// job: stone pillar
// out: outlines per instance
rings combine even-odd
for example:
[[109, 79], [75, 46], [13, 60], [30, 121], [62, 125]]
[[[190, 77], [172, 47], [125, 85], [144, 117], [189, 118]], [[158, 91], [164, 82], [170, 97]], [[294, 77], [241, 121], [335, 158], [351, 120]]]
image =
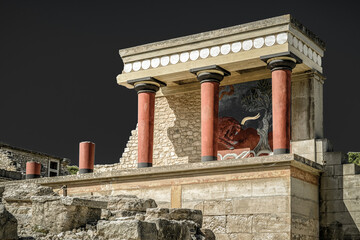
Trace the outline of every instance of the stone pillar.
[[95, 145], [93, 142], [87, 141], [83, 141], [85, 142], [80, 142], [79, 147], [79, 172], [80, 174], [85, 173], [92, 173], [94, 168], [95, 150]]
[[272, 100], [273, 122], [273, 150], [274, 154], [283, 154], [290, 153], [291, 129], [291, 78], [292, 70], [296, 65], [296, 63], [301, 61], [294, 54], [289, 54], [285, 56], [276, 56], [270, 57], [266, 59], [267, 66], [272, 72]]
[[33, 161], [29, 161], [27, 162], [26, 163], [26, 179], [40, 178], [41, 170], [41, 164]]
[[201, 161], [217, 161], [218, 141], [218, 119], [219, 97], [219, 86], [221, 81], [223, 80], [224, 76], [229, 76], [230, 72], [216, 65], [204, 67], [201, 68], [191, 69], [190, 72], [196, 75], [201, 84]]
[[133, 80], [128, 81], [128, 83], [133, 85], [138, 95], [138, 168], [148, 167], [152, 167], [153, 153], [153, 141], [154, 123], [155, 101], [155, 95], [161, 86], [166, 86], [166, 84], [151, 77], [146, 77], [148, 78], [144, 78]]

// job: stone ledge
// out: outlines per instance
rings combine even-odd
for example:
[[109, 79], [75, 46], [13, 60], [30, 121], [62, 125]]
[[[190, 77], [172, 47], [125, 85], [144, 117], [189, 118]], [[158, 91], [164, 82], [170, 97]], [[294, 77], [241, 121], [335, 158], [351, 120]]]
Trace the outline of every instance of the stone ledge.
[[[69, 183], [74, 184], [86, 182], [88, 183], [92, 182], [111, 181], [115, 179], [122, 181], [136, 181], [140, 179], [144, 179], [148, 180], [153, 179], [166, 179], [174, 177], [189, 177], [199, 175], [210, 175], [235, 172], [264, 169], [262, 170], [270, 169], [294, 167], [298, 168], [316, 175], [323, 171], [323, 166], [317, 163], [294, 154], [285, 154], [281, 155], [278, 155], [248, 158], [235, 160], [229, 160], [209, 162], [203, 162], [156, 167], [136, 169], [111, 171], [112, 172], [92, 173], [77, 175], [73, 175], [34, 179], [14, 181], [11, 183], [7, 183], [7, 185], [22, 182], [29, 182], [43, 185], [52, 186]], [[0, 183], [1, 187], [4, 183]]]
[[91, 208], [95, 208], [106, 209], [108, 204], [107, 202], [92, 199], [88, 199], [73, 197], [52, 196], [34, 196], [30, 198], [32, 202], [45, 203], [43, 202], [58, 201], [62, 204], [68, 206], [81, 206]]
[[359, 166], [355, 164], [351, 163], [352, 164], [343, 164], [343, 175], [355, 175], [360, 173], [360, 166]]

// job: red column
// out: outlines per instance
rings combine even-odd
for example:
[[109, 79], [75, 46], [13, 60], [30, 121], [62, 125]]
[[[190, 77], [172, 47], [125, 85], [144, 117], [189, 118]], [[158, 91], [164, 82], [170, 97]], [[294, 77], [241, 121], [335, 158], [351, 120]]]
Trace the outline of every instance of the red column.
[[217, 161], [218, 141], [218, 119], [219, 97], [219, 86], [221, 81], [223, 80], [224, 76], [229, 76], [230, 72], [216, 65], [204, 67], [201, 68], [191, 69], [190, 72], [196, 74], [197, 78], [201, 84], [201, 161]]
[[290, 128], [291, 122], [290, 118], [291, 114], [291, 70], [285, 69], [272, 71], [272, 98], [273, 120], [273, 148], [274, 154], [280, 154], [289, 153], [290, 151], [291, 130]]
[[94, 168], [95, 152], [95, 145], [93, 142], [87, 141], [83, 141], [85, 142], [80, 142], [79, 147], [79, 172], [80, 174], [85, 173], [92, 173]]
[[201, 151], [202, 161], [210, 161], [217, 160], [217, 156], [218, 146], [217, 142], [218, 138], [218, 118], [219, 96], [219, 82], [205, 82], [201, 84], [201, 147], [202, 145]]
[[153, 145], [154, 123], [155, 101], [155, 94], [161, 87], [166, 86], [166, 84], [154, 78], [150, 77], [143, 78], [126, 81], [133, 86], [138, 95], [138, 168], [148, 167], [152, 167], [153, 159]]
[[154, 120], [155, 98], [155, 92], [139, 92], [138, 95], [138, 167], [152, 167], [153, 151], [153, 142]]
[[33, 161], [28, 161], [30, 162], [26, 162], [26, 179], [38, 178], [40, 177], [41, 169], [41, 164]]
[[272, 98], [273, 132], [273, 150], [274, 154], [285, 154], [290, 152], [291, 130], [291, 78], [292, 70], [296, 65], [297, 63], [301, 63], [301, 59], [295, 55], [291, 53], [287, 53], [284, 55], [274, 55], [264, 56], [260, 58], [267, 63], [267, 67], [272, 71]]

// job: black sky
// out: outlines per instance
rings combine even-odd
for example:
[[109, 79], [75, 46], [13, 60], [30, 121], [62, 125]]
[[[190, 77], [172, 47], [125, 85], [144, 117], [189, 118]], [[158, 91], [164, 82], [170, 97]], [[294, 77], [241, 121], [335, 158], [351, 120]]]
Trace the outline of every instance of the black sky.
[[137, 125], [137, 97], [135, 91], [129, 90], [116, 84], [116, 77], [122, 70], [123, 65], [118, 53], [120, 49], [235, 25], [290, 13], [312, 31], [325, 41], [327, 50], [323, 59], [324, 74], [327, 78], [324, 87], [324, 121], [325, 137], [331, 141], [337, 151], [360, 151], [358, 136], [360, 136], [359, 115], [360, 108], [359, 81], [358, 73], [359, 69], [359, 11], [356, 2], [349, 4], [345, 2], [327, 1], [325, 5], [319, 1], [139, 1], [76, 1], [0, 0], [0, 142], [4, 142], [12, 145], [72, 159], [73, 164], [77, 164], [79, 142], [87, 139], [96, 143], [96, 163], [111, 163], [118, 162], [132, 129]]

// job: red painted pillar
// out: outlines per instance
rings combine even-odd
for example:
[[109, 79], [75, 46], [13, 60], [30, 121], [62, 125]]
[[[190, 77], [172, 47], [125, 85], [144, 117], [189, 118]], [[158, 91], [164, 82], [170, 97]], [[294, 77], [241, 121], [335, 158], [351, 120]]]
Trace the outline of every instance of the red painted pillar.
[[230, 72], [218, 66], [214, 65], [206, 67], [193, 69], [189, 70], [196, 75], [201, 84], [201, 161], [217, 161], [218, 142], [218, 119], [219, 97], [219, 87], [220, 83], [224, 77], [230, 75]]
[[79, 172], [80, 174], [85, 173], [92, 173], [94, 168], [95, 152], [95, 145], [93, 142], [87, 141], [83, 141], [85, 142], [80, 142], [79, 147]]
[[152, 167], [153, 151], [153, 142], [154, 120], [155, 96], [155, 92], [139, 92], [138, 95], [138, 167]]
[[273, 126], [273, 150], [274, 154], [285, 154], [290, 152], [291, 130], [291, 78], [292, 70], [296, 65], [297, 62], [301, 62], [301, 59], [290, 53], [288, 56], [273, 56], [269, 58], [263, 57], [262, 59], [267, 62], [269, 68], [272, 72], [272, 104]]
[[291, 128], [290, 129], [291, 122], [290, 118], [291, 114], [291, 70], [274, 70], [272, 73], [272, 91], [273, 125], [273, 148], [274, 154], [282, 154], [290, 152]]
[[158, 80], [151, 77], [147, 77], [145, 78], [137, 79], [128, 81], [128, 85], [129, 84], [133, 85], [138, 95], [138, 168], [152, 167], [153, 163], [153, 144], [154, 124], [155, 102], [155, 95], [161, 86], [166, 86], [166, 84]]
[[26, 179], [38, 178], [40, 177], [41, 169], [41, 164], [33, 161], [30, 161], [26, 162]]

